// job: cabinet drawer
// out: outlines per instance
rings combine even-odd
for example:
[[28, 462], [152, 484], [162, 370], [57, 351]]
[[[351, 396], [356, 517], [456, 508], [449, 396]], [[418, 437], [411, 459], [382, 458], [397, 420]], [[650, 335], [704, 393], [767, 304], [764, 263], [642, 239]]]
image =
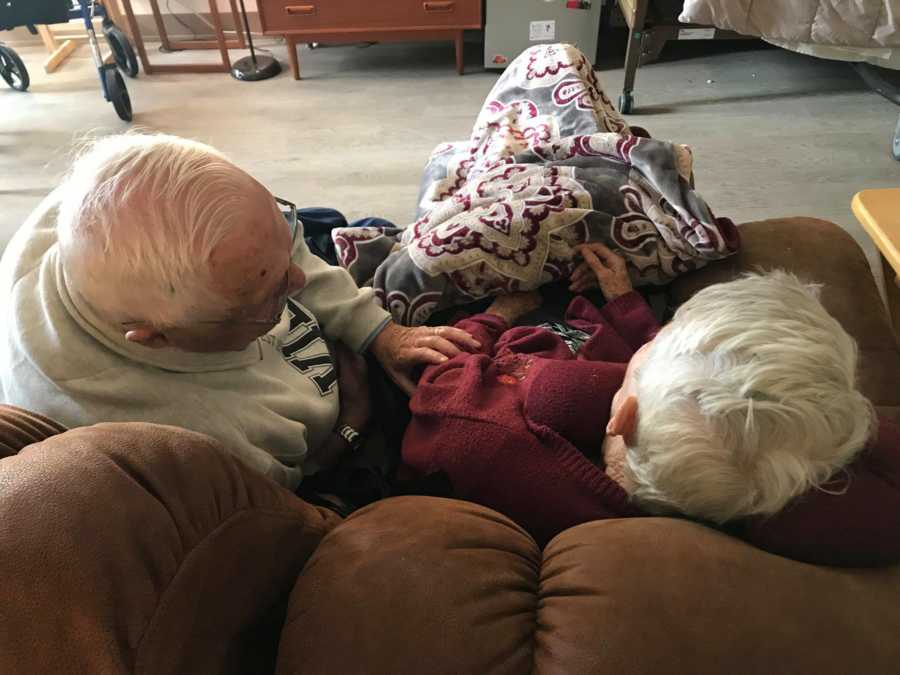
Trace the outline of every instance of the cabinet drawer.
[[258, 0], [261, 22], [264, 30], [270, 32], [316, 30], [320, 31], [354, 29], [392, 30], [390, 29], [464, 27], [481, 26], [481, 0]]

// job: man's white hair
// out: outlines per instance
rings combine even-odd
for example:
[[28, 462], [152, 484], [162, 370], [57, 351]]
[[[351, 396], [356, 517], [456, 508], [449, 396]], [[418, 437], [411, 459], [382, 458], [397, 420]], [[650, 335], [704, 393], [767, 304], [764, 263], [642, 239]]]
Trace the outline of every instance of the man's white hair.
[[705, 288], [678, 309], [672, 322], [659, 334], [635, 377], [638, 417], [637, 433], [626, 453], [627, 470], [636, 484], [635, 499], [653, 512], [679, 511], [689, 516], [718, 523], [753, 514], [775, 514], [793, 498], [828, 481], [864, 447], [874, 427], [874, 409], [856, 387], [857, 348], [855, 342], [818, 301], [818, 288], [801, 283], [795, 276], [780, 271], [764, 275], [754, 275]]
[[158, 326], [174, 326], [195, 320], [221, 319], [224, 300], [212, 290], [207, 262], [213, 250], [248, 212], [242, 205], [254, 181], [214, 148], [194, 141], [163, 134], [125, 134], [103, 138], [93, 144], [77, 158], [59, 190], [60, 204], [57, 228], [63, 265], [70, 288], [78, 293], [103, 317], [110, 322], [143, 321]]

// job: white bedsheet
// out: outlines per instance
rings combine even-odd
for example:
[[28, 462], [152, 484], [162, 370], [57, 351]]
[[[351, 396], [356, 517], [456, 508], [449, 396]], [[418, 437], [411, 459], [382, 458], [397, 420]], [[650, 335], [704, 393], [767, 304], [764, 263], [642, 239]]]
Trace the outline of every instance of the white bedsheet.
[[852, 61], [866, 61], [884, 67], [900, 69], [900, 0], [686, 0], [680, 18], [682, 22], [714, 26], [747, 35], [758, 36], [773, 44], [791, 50], [824, 58]]

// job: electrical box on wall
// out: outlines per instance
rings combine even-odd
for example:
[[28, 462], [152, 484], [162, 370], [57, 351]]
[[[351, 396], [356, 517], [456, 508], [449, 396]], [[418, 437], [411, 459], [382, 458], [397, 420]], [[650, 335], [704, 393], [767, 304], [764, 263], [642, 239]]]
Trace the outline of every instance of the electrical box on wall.
[[603, 0], [486, 0], [485, 35], [485, 67], [489, 69], [503, 69], [524, 50], [535, 44], [557, 42], [574, 44], [593, 61], [596, 57], [600, 19]]

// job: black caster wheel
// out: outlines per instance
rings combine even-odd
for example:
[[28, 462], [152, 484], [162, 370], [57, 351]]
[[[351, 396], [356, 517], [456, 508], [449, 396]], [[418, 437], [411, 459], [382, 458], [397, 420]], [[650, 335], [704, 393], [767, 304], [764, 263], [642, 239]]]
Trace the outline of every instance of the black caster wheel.
[[109, 101], [112, 103], [119, 118], [128, 122], [132, 122], [132, 109], [129, 95], [124, 81], [118, 69], [114, 67], [109, 67], [103, 71]]
[[27, 90], [30, 84], [30, 78], [27, 69], [15, 51], [5, 46], [0, 46], [0, 75], [11, 88], [23, 92]]
[[139, 70], [139, 65], [137, 57], [129, 40], [123, 31], [114, 24], [110, 23], [103, 26], [103, 30], [117, 66], [130, 77], [134, 78], [137, 77]]
[[892, 141], [892, 154], [894, 159], [900, 161], [900, 119], [899, 117]]
[[633, 111], [634, 101], [633, 96], [630, 92], [621, 94], [618, 101], [618, 106], [620, 113], [625, 114], [631, 114]]

